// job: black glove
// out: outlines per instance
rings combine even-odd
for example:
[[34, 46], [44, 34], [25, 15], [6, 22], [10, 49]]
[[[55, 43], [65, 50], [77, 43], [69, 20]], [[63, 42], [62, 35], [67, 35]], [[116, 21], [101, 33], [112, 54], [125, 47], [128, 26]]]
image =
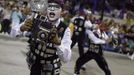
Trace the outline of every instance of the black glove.
[[59, 37], [58, 36], [58, 32], [56, 28], [52, 28], [50, 32], [50, 39], [51, 43], [58, 45], [62, 44], [61, 43], [61, 41]]
[[32, 19], [27, 19], [24, 24], [24, 25], [21, 26], [20, 30], [23, 31], [28, 31], [30, 28], [31, 30], [31, 28], [33, 24], [33, 23]]

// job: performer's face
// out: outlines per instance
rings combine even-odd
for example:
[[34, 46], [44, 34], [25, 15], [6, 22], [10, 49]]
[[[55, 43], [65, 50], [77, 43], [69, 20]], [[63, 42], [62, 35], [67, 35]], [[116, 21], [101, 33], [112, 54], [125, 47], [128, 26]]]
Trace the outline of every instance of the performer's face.
[[48, 4], [47, 13], [48, 18], [50, 21], [54, 21], [58, 19], [59, 18], [60, 18], [61, 13], [62, 9], [60, 5], [56, 3], [50, 3]]

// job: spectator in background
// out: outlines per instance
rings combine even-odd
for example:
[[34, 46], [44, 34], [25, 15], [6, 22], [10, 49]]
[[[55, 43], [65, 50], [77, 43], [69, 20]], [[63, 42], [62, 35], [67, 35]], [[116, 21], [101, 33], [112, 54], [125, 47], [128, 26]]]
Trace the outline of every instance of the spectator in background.
[[11, 28], [11, 34], [10, 32], [11, 37], [16, 37], [20, 35], [20, 33], [18, 29], [20, 28], [20, 24], [22, 19], [22, 14], [18, 6], [15, 6], [12, 11], [11, 16], [12, 25], [11, 23], [12, 27]]
[[29, 7], [22, 7], [21, 9], [22, 17], [22, 21], [20, 22], [23, 22], [26, 18], [30, 16], [32, 12], [31, 13], [31, 8]]
[[93, 2], [92, 11], [94, 15], [95, 11], [96, 13], [97, 7], [98, 0], [91, 0], [92, 4]]
[[133, 19], [134, 15], [132, 11], [127, 11], [126, 16], [126, 20], [125, 20], [127, 25], [129, 26], [134, 24], [133, 21]]
[[125, 38], [127, 26], [125, 25], [121, 25], [119, 28], [118, 36], [119, 46], [119, 52], [125, 54], [127, 54], [128, 51], [126, 50], [127, 44], [126, 46], [127, 39]]
[[64, 13], [62, 17], [63, 21], [66, 25], [69, 25], [71, 16], [68, 11], [64, 11], [66, 12], [62, 12]]
[[11, 10], [12, 6], [9, 4], [8, 3], [6, 7], [5, 5], [5, 9], [3, 11], [3, 19], [1, 23], [2, 27], [1, 31], [0, 32], [8, 33], [9, 35], [10, 31], [10, 26], [11, 22], [10, 18], [11, 14]]
[[1, 27], [1, 22], [3, 18], [4, 14], [3, 13], [4, 9], [1, 3], [0, 4], [0, 31], [1, 33], [2, 25]]
[[0, 4], [0, 24], [3, 18], [4, 14], [4, 12], [3, 14], [4, 9], [1, 3]]
[[128, 34], [124, 36], [128, 39], [127, 44], [128, 49], [129, 47], [128, 57], [132, 60], [134, 60], [134, 25], [132, 25], [129, 30]]

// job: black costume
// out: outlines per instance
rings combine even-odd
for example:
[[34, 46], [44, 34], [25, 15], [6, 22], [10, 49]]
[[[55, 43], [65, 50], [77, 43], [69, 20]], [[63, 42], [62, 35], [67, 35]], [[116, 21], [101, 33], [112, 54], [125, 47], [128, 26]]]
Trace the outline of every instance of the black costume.
[[80, 16], [79, 16], [75, 18], [73, 23], [75, 27], [72, 37], [72, 41], [71, 48], [73, 48], [73, 46], [77, 43], [78, 43], [78, 47], [79, 53], [80, 56], [84, 54], [84, 46], [83, 48], [84, 44], [85, 32], [84, 22], [85, 24], [85, 19], [84, 18], [80, 18]]
[[[108, 65], [104, 57], [103, 56], [102, 47], [101, 49], [101, 44], [94, 44], [90, 39], [89, 42], [89, 48], [87, 52], [83, 55], [77, 59], [75, 67], [75, 74], [79, 74], [80, 68], [86, 63], [92, 59], [94, 59], [97, 63], [100, 68], [105, 72], [105, 75], [111, 75], [111, 73], [108, 67]], [[100, 37], [96, 34], [95, 33], [96, 37], [100, 38], [102, 37]]]
[[11, 21], [8, 19], [4, 19], [3, 21], [2, 19], [1, 25], [2, 29], [1, 29], [0, 33], [4, 32], [4, 33], [8, 32], [6, 33], [10, 34], [10, 27]]

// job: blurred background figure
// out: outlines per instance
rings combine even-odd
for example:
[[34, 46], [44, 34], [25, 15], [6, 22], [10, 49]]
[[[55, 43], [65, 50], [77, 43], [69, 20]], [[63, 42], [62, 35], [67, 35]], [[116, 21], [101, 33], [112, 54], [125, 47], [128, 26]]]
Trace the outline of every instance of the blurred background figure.
[[77, 43], [78, 43], [78, 47], [79, 55], [80, 56], [84, 54], [84, 47], [82, 46], [84, 46], [85, 32], [85, 24], [84, 26], [85, 22], [85, 15], [84, 11], [82, 11], [78, 10], [76, 14], [71, 20], [71, 21], [74, 25], [75, 26], [74, 29], [75, 27], [72, 37], [72, 41], [71, 48], [73, 48], [73, 46]]
[[11, 19], [10, 21], [11, 12], [12, 4], [11, 6], [8, 2], [5, 7], [4, 8], [4, 9], [1, 14], [2, 17], [1, 22], [1, 26], [2, 28], [0, 32], [6, 34], [10, 34], [10, 29]]
[[22, 14], [19, 7], [18, 6], [14, 6], [11, 14], [11, 23], [12, 21], [11, 28], [11, 34], [10, 32], [11, 37], [18, 37], [19, 36], [21, 32], [19, 32], [20, 24], [23, 18], [22, 19]]

